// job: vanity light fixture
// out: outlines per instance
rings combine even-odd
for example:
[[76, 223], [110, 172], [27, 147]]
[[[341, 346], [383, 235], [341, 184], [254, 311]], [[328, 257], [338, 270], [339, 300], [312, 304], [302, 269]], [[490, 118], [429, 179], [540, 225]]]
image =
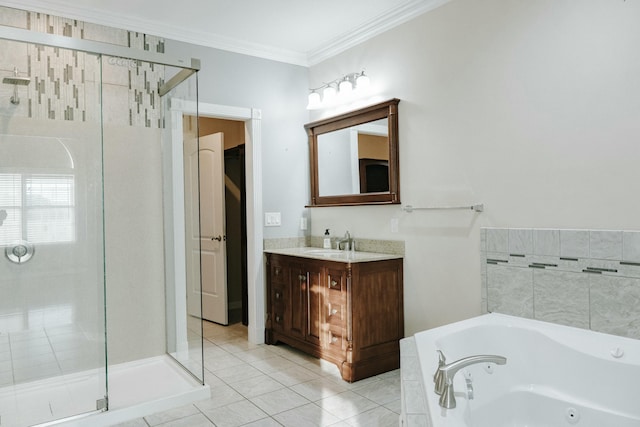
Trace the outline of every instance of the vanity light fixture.
[[[370, 79], [363, 71], [359, 73], [349, 73], [340, 78], [324, 84], [319, 87], [311, 89], [308, 98], [308, 102], [307, 109], [318, 109], [345, 103], [351, 101], [354, 97], [362, 94], [370, 85]], [[322, 96], [320, 94], [321, 90]]]
[[310, 109], [315, 109], [320, 108], [320, 107], [322, 103], [321, 99], [321, 95], [316, 90], [312, 90], [308, 97], [308, 104], [307, 108]]
[[334, 87], [334, 83], [331, 83], [324, 87], [322, 94], [323, 94], [320, 104], [321, 107], [323, 103], [330, 105], [334, 102], [337, 95], [337, 91], [335, 85]]
[[350, 80], [345, 77], [340, 83], [339, 86], [339, 91], [341, 95], [346, 95], [350, 94], [353, 90], [353, 84]]
[[363, 72], [356, 78], [356, 86], [360, 89], [364, 89], [369, 87], [370, 85], [370, 81], [369, 77], [365, 75], [363, 70]]

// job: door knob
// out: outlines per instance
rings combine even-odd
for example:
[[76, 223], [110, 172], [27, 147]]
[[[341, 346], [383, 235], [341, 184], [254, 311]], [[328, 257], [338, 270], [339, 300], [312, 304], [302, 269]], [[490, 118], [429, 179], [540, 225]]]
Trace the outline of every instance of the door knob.
[[217, 237], [213, 237], [211, 238], [212, 242], [214, 240], [220, 242], [224, 240], [226, 241], [226, 236], [224, 236], [218, 235]]

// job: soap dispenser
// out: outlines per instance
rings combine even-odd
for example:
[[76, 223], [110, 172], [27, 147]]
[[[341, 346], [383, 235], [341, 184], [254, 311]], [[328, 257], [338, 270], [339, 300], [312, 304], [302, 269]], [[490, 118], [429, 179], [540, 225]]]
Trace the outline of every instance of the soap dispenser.
[[325, 249], [331, 249], [331, 238], [330, 234], [329, 229], [326, 229], [324, 234], [323, 247]]

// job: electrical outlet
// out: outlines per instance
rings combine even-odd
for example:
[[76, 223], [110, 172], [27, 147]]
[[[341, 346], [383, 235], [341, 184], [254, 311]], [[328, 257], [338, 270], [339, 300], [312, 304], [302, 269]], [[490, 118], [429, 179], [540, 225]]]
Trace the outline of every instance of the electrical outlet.
[[390, 226], [392, 234], [393, 233], [398, 233], [399, 229], [399, 222], [398, 218], [392, 218], [390, 222]]
[[279, 212], [266, 212], [265, 215], [265, 226], [269, 227], [276, 226], [281, 226], [281, 213]]
[[307, 230], [308, 225], [307, 224], [307, 218], [305, 217], [301, 217], [300, 220], [300, 230]]

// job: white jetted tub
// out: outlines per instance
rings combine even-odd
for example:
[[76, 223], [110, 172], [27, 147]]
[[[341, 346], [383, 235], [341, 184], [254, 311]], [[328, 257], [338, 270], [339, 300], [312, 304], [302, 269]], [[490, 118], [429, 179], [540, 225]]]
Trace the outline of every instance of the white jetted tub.
[[[493, 313], [415, 334], [415, 342], [427, 403], [427, 421], [433, 427], [557, 427], [568, 426], [591, 427], [640, 427], [640, 341], [549, 323]], [[478, 363], [460, 369], [453, 378], [455, 408], [445, 409], [440, 406], [440, 396], [434, 392], [434, 375], [439, 363], [438, 349], [443, 353], [448, 364], [467, 357], [479, 355], [498, 355], [506, 358], [506, 364]]]

